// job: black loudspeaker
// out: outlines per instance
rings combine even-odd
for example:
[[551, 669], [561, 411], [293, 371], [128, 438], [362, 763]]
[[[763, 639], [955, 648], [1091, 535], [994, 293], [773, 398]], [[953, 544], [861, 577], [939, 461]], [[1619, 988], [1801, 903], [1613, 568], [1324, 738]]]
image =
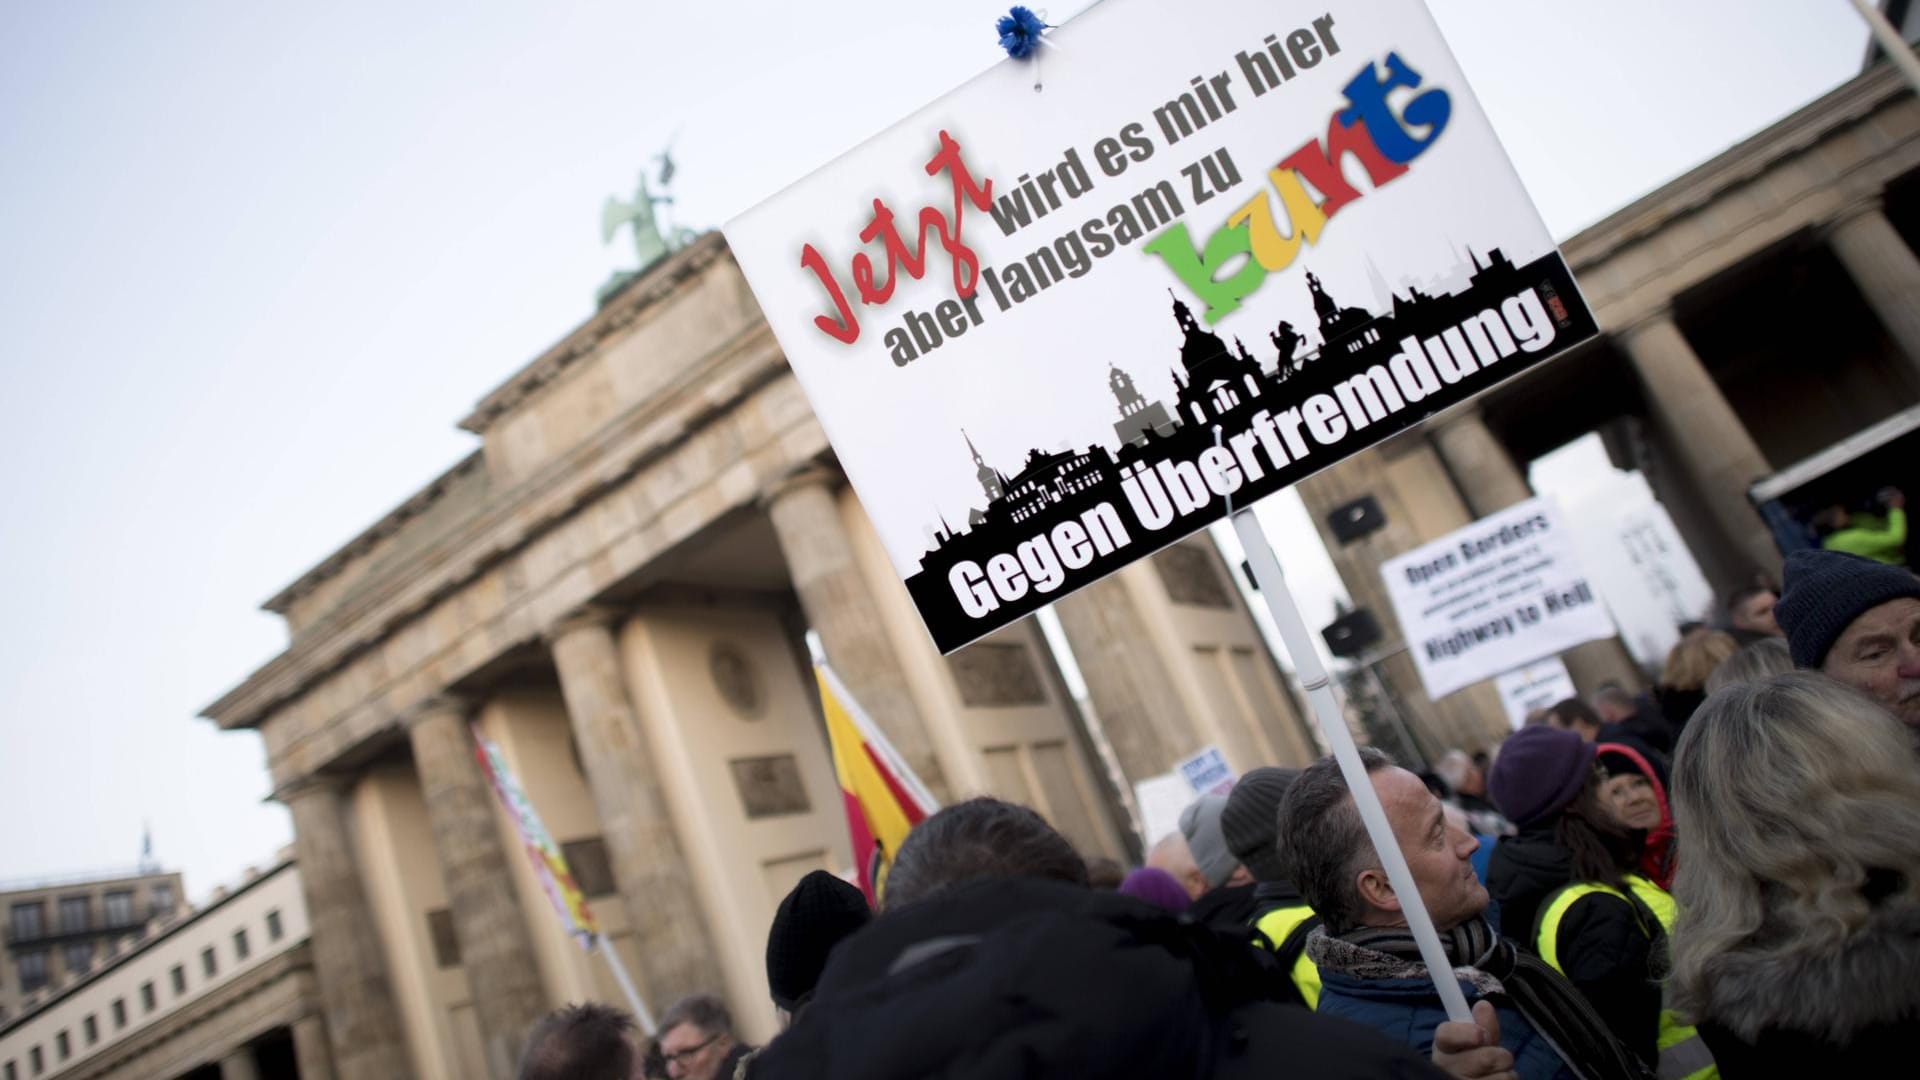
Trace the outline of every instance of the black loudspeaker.
[[1323, 629], [1322, 634], [1332, 654], [1338, 658], [1351, 659], [1361, 655], [1380, 641], [1382, 633], [1378, 621], [1368, 609], [1360, 608], [1343, 615]]
[[1337, 540], [1344, 545], [1353, 543], [1383, 528], [1386, 523], [1384, 514], [1376, 500], [1368, 494], [1338, 507], [1328, 513], [1327, 522]]

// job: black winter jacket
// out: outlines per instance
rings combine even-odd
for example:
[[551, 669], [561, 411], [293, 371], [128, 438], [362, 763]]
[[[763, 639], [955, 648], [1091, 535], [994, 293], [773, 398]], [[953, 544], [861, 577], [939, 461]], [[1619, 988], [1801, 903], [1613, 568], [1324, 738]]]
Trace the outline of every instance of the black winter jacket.
[[[1663, 991], [1651, 968], [1653, 959], [1665, 946], [1665, 936], [1653, 914], [1638, 903], [1603, 894], [1590, 894], [1576, 902], [1562, 918], [1556, 943], [1559, 965], [1620, 1040], [1650, 1065], [1657, 1063], [1657, 1042]], [[1487, 883], [1490, 894], [1500, 905], [1502, 930], [1519, 946], [1538, 955], [1540, 917], [1548, 897], [1573, 881], [1572, 856], [1555, 842], [1551, 820], [1499, 841], [1489, 861]]]
[[1372, 1030], [1276, 1003], [1273, 958], [1250, 943], [1250, 934], [1219, 931], [1123, 895], [1038, 880], [979, 882], [885, 915], [836, 947], [813, 1000], [792, 1028], [771, 1043], [753, 1063], [754, 1079], [882, 1080], [937, 1077], [973, 1080], [1030, 1077], [1239, 1079], [1287, 1075], [1307, 1080], [1384, 1077], [1439, 1078], [1431, 1065]]

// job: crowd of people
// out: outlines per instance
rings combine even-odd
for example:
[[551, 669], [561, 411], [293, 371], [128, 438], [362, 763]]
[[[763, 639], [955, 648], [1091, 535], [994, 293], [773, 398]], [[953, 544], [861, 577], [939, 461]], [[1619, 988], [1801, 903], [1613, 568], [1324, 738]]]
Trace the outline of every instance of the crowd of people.
[[[526, 1039], [523, 1080], [983, 1077], [1353, 1077], [1688, 1078], [1880, 1073], [1906, 1060], [1920, 995], [1920, 580], [1903, 568], [1829, 550], [1789, 556], [1781, 591], [1757, 585], [1728, 599], [1725, 627], [1689, 631], [1646, 696], [1614, 688], [1548, 708], [1485, 755], [1451, 751], [1422, 774], [1364, 747], [1361, 761], [1420, 896], [1397, 893], [1336, 762], [1248, 770], [1227, 795], [1199, 797], [1133, 870], [1086, 858], [1033, 810], [984, 796], [946, 807], [919, 824], [895, 854], [875, 913], [860, 890], [823, 871], [808, 875], [780, 905], [767, 937], [767, 978], [782, 1033], [758, 1050], [739, 1040], [723, 1003], [705, 994], [672, 1005], [649, 1040], [617, 1009], [583, 1004], [547, 1016]], [[1406, 915], [1416, 902], [1426, 909], [1473, 1019], [1451, 1020]]]

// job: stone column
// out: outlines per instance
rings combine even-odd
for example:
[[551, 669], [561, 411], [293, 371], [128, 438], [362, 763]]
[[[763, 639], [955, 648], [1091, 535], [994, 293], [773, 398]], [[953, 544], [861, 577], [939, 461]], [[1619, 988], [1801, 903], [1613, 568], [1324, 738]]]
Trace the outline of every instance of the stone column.
[[1829, 227], [1829, 242], [1832, 249], [1903, 354], [1913, 374], [1920, 377], [1920, 260], [1883, 213], [1881, 198], [1877, 195], [1848, 207]]
[[526, 1034], [547, 1008], [529, 931], [513, 889], [510, 868], [492, 810], [490, 785], [477, 759], [468, 721], [470, 707], [465, 701], [446, 695], [431, 698], [405, 720], [464, 968], [473, 999], [488, 1072], [496, 1080], [513, 1080]]
[[[1440, 425], [1432, 434], [1433, 442], [1474, 517], [1479, 518], [1529, 499], [1533, 494], [1523, 473], [1486, 424], [1478, 408], [1468, 408]], [[1642, 687], [1645, 679], [1617, 635], [1611, 638], [1582, 644], [1559, 654], [1575, 683], [1584, 694], [1612, 681], [1634, 691]], [[1582, 523], [1569, 522], [1575, 529]]]
[[600, 822], [612, 870], [638, 944], [639, 970], [633, 973], [641, 994], [655, 1013], [686, 993], [721, 991], [724, 986], [710, 932], [673, 827], [658, 770], [630, 698], [612, 627], [613, 613], [592, 608], [560, 623], [550, 634], [552, 652], [572, 730]]
[[241, 1046], [219, 1062], [221, 1080], [260, 1080], [260, 1074], [251, 1047]]
[[907, 682], [902, 664], [873, 597], [859, 569], [836, 497], [842, 480], [836, 471], [811, 466], [785, 476], [762, 497], [808, 622], [820, 636], [825, 651], [836, 672], [925, 785], [942, 804], [950, 800], [951, 793], [930, 732]]
[[335, 779], [311, 776], [281, 789], [275, 796], [289, 807], [295, 831], [294, 844], [309, 915], [315, 969], [325, 1010], [325, 1025], [338, 1075], [345, 1080], [383, 1080], [408, 1074], [411, 1070], [397, 1006], [387, 975], [385, 957], [343, 821], [342, 791]]
[[[1084, 678], [1093, 711], [1129, 784], [1163, 773], [1202, 742], [1194, 722], [1124, 580], [1122, 570], [1059, 600], [1054, 606], [1074, 659]], [[1159, 838], [1147, 837], [1149, 846]]]
[[1732, 547], [1750, 562], [1750, 569], [1778, 576], [1781, 559], [1761, 518], [1746, 498], [1746, 488], [1772, 470], [1763, 454], [1668, 313], [1660, 312], [1625, 331], [1619, 338], [1642, 383], [1652, 417], [1670, 439], [1708, 509]]
[[324, 1022], [318, 1014], [309, 1014], [298, 1019], [292, 1024], [291, 1031], [299, 1080], [333, 1080], [334, 1076]]

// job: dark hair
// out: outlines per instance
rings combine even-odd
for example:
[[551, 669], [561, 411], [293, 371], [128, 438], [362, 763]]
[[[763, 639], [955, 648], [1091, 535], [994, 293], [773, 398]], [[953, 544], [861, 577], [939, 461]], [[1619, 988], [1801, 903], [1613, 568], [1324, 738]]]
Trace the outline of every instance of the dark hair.
[[1086, 866], [1089, 885], [1096, 889], [1117, 890], [1125, 878], [1126, 869], [1121, 863], [1109, 857], [1096, 855], [1087, 857], [1084, 861]]
[[1041, 878], [1088, 886], [1087, 866], [1070, 842], [1032, 809], [989, 797], [978, 797], [944, 808], [913, 828], [894, 857], [882, 893], [883, 907], [892, 908], [918, 902], [960, 883], [989, 878]]
[[[1332, 934], [1343, 933], [1358, 925], [1365, 908], [1355, 884], [1359, 871], [1379, 861], [1336, 760], [1329, 756], [1304, 769], [1289, 790], [1279, 812], [1281, 831], [1279, 847], [1290, 879]], [[1362, 747], [1359, 753], [1369, 775], [1394, 765], [1392, 758], [1376, 748]]]
[[570, 1005], [545, 1015], [530, 1029], [518, 1072], [519, 1080], [631, 1080], [636, 1050], [629, 1036], [634, 1026], [630, 1017], [620, 1010], [597, 1004]]
[[1563, 726], [1572, 727], [1576, 722], [1597, 728], [1604, 727], [1605, 722], [1595, 709], [1577, 697], [1571, 697], [1558, 702], [1549, 708], [1549, 712], [1560, 720]]
[[1619, 823], [1601, 803], [1602, 779], [1600, 771], [1593, 771], [1574, 800], [1561, 813], [1555, 825], [1555, 843], [1572, 855], [1573, 880], [1602, 883], [1618, 889], [1624, 888], [1623, 874], [1636, 865], [1644, 839], [1644, 831], [1629, 829]]
[[674, 1028], [684, 1024], [691, 1024], [709, 1035], [733, 1035], [733, 1023], [730, 1013], [722, 1000], [713, 994], [695, 993], [677, 1000], [664, 1011], [658, 1023], [658, 1030], [662, 1038]]

